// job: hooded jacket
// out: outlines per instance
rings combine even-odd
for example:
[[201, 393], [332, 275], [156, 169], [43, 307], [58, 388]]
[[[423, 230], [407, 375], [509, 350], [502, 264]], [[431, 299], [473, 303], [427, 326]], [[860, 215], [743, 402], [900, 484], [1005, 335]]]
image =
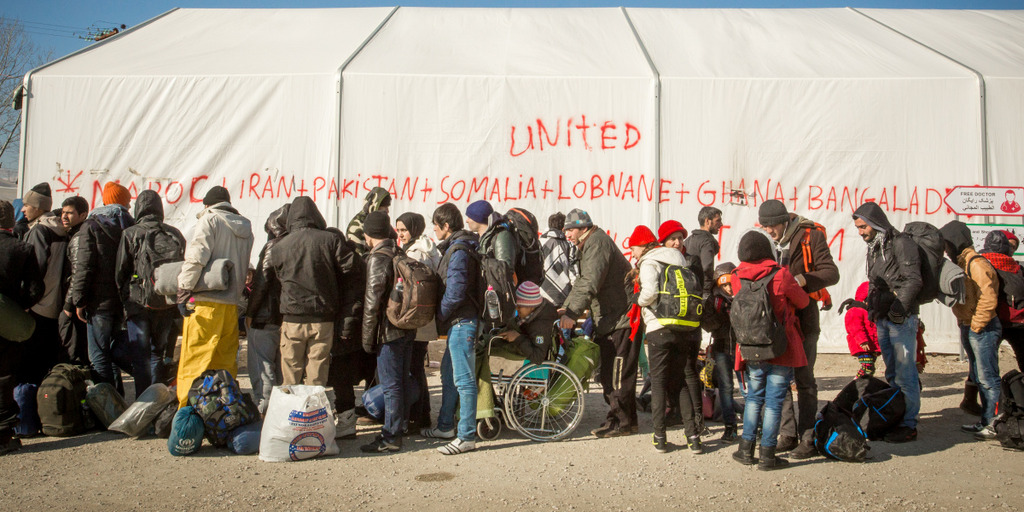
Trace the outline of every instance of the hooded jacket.
[[953, 305], [952, 310], [960, 326], [968, 326], [976, 333], [980, 332], [996, 317], [999, 291], [998, 275], [990, 262], [975, 251], [969, 228], [965, 224], [954, 221], [944, 226], [940, 231], [947, 246], [947, 251], [951, 251], [956, 257], [957, 264], [963, 269], [967, 277], [964, 281], [966, 301], [962, 304]]
[[[864, 352], [862, 345], [867, 344], [870, 353], [880, 353], [877, 335], [877, 327], [875, 323], [870, 321], [868, 311], [860, 306], [851, 306], [844, 315], [844, 320], [850, 354], [854, 355]], [[869, 291], [869, 282], [864, 282], [856, 289], [855, 300], [861, 302], [866, 302]]]
[[[797, 368], [807, 366], [807, 359], [803, 347], [803, 337], [796, 314], [798, 310], [805, 308], [810, 302], [808, 295], [797, 283], [787, 268], [781, 267], [772, 278], [769, 293], [773, 312], [777, 320], [785, 326], [788, 344], [786, 352], [782, 355], [766, 362], [775, 365]], [[771, 259], [749, 262], [741, 262], [732, 275], [732, 286], [734, 293], [738, 293], [742, 286], [742, 279], [757, 280], [767, 275], [780, 265]], [[735, 370], [744, 370], [745, 366], [738, 344], [735, 351], [736, 362]]]
[[269, 215], [264, 227], [268, 240], [261, 250], [253, 282], [253, 290], [251, 294], [246, 316], [252, 320], [252, 325], [258, 329], [264, 329], [268, 324], [279, 326], [282, 321], [279, 308], [280, 292], [280, 285], [275, 280], [272, 285], [268, 283], [268, 278], [270, 261], [269, 256], [272, 252], [273, 247], [287, 234], [287, 221], [290, 204], [286, 204]]
[[227, 201], [207, 207], [199, 213], [192, 237], [188, 243], [181, 272], [178, 278], [178, 290], [193, 290], [205, 268], [216, 259], [229, 259], [234, 265], [232, 281], [227, 289], [218, 291], [197, 292], [193, 296], [196, 301], [205, 301], [236, 306], [240, 304], [254, 239], [250, 221], [238, 213]]
[[446, 333], [456, 321], [468, 319], [478, 319], [480, 315], [480, 307], [478, 295], [480, 288], [480, 273], [477, 236], [466, 230], [461, 230], [452, 234], [436, 246], [442, 255], [437, 271], [440, 281], [439, 295], [440, 299], [437, 311], [437, 333]]
[[275, 244], [269, 258], [268, 283], [280, 283], [280, 312], [284, 322], [299, 323], [334, 322], [340, 311], [355, 304], [354, 290], [363, 280], [358, 274], [362, 269], [361, 261], [338, 236], [326, 230], [326, 223], [310, 197], [295, 198], [288, 212], [287, 234]]
[[[839, 283], [840, 274], [831, 254], [826, 237], [820, 230], [815, 229], [815, 221], [790, 213], [790, 220], [784, 233], [778, 243], [782, 252], [781, 262], [794, 276], [802, 275], [807, 282], [803, 287], [806, 292], [811, 293]], [[805, 270], [805, 261], [802, 246], [806, 237], [812, 255], [810, 272]]]
[[441, 254], [433, 240], [424, 234], [415, 238], [409, 246], [404, 248], [406, 255], [429, 266], [432, 269], [436, 269], [441, 259]]
[[394, 240], [388, 239], [382, 241], [372, 248], [366, 257], [366, 285], [363, 303], [362, 347], [366, 353], [375, 353], [380, 345], [407, 337], [415, 331], [399, 329], [391, 323], [386, 314], [387, 304], [395, 284], [395, 273], [393, 261], [396, 255], [401, 252]]
[[582, 237], [578, 245], [580, 256], [580, 273], [563, 305], [569, 318], [578, 319], [589, 307], [595, 328], [594, 336], [604, 336], [615, 330], [629, 327], [628, 313], [629, 305], [624, 283], [626, 274], [630, 272], [631, 266], [610, 236], [603, 230], [593, 225]]
[[[640, 291], [636, 299], [637, 305], [641, 307], [642, 315], [647, 333], [654, 332], [665, 328], [659, 322], [653, 310], [657, 303], [659, 288], [659, 284], [662, 274], [667, 266], [674, 265], [682, 267], [686, 265], [685, 259], [680, 251], [674, 248], [656, 247], [645, 251], [638, 262], [640, 286]], [[694, 330], [695, 336], [700, 337], [700, 330]], [[700, 292], [694, 289], [693, 293]]]
[[145, 190], [139, 193], [134, 209], [136, 224], [124, 230], [118, 251], [115, 278], [126, 315], [130, 317], [146, 310], [146, 298], [142, 284], [144, 280], [152, 277], [136, 275], [136, 262], [147, 235], [158, 230], [166, 231], [176, 238], [182, 248], [186, 247], [186, 241], [178, 229], [163, 222], [164, 216], [162, 201], [158, 194], [151, 190]]
[[[696, 229], [686, 239], [683, 244], [686, 249], [687, 254], [699, 258], [703, 276], [713, 276], [715, 264], [714, 261], [720, 250], [720, 245], [714, 236], [708, 231], [701, 229]], [[709, 297], [714, 287], [713, 280], [704, 279], [703, 292], [705, 297]]]
[[25, 236], [25, 241], [33, 248], [39, 271], [43, 276], [45, 290], [43, 295], [37, 303], [31, 308], [33, 312], [47, 318], [54, 319], [58, 317], [62, 308], [67, 290], [66, 279], [70, 274], [70, 268], [65, 264], [68, 241], [67, 231], [64, 227], [59, 216], [52, 212], [46, 212], [33, 222], [33, 226]]
[[0, 294], [17, 303], [20, 308], [27, 309], [37, 302], [43, 295], [45, 288], [42, 277], [35, 259], [35, 253], [32, 247], [26, 243], [18, 239], [12, 230], [0, 230]]
[[875, 236], [882, 238], [869, 244], [867, 259], [867, 271], [870, 287], [868, 304], [875, 309], [875, 313], [883, 317], [889, 312], [895, 300], [899, 300], [905, 314], [917, 314], [919, 310], [917, 298], [923, 284], [920, 269], [921, 262], [918, 247], [909, 237], [896, 230], [876, 203], [868, 202], [857, 208], [853, 215], [854, 219], [861, 219], [877, 232]]
[[370, 250], [363, 237], [364, 232], [363, 227], [366, 216], [371, 212], [390, 206], [391, 202], [391, 197], [389, 193], [386, 189], [379, 187], [375, 187], [365, 196], [363, 208], [356, 214], [347, 227], [346, 234], [347, 239], [354, 245], [356, 253], [360, 256], [363, 256]]
[[118, 249], [123, 230], [135, 224], [124, 205], [113, 204], [95, 208], [89, 214], [76, 237], [82, 237], [78, 240], [70, 292], [72, 305], [77, 308], [85, 308], [90, 315], [98, 313], [111, 314], [118, 316], [122, 315], [122, 305], [115, 278]]

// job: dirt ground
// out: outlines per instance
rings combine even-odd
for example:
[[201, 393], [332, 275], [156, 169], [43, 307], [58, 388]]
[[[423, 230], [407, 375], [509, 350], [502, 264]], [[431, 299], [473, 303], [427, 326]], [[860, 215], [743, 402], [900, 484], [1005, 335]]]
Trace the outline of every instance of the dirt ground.
[[[555, 443], [533, 443], [507, 430], [495, 442], [480, 442], [478, 451], [448, 458], [434, 451], [440, 442], [409, 436], [401, 453], [387, 455], [363, 455], [358, 446], [371, 441], [380, 427], [361, 426], [357, 440], [340, 441], [341, 455], [295, 463], [265, 463], [252, 456], [239, 456], [207, 446], [191, 457], [170, 457], [165, 440], [152, 437], [133, 439], [111, 432], [95, 432], [72, 438], [29, 438], [21, 451], [0, 458], [0, 510], [355, 510], [359, 511], [426, 510], [667, 510], [671, 509], [748, 510], [904, 510], [1021, 509], [1024, 502], [1024, 453], [1003, 450], [996, 442], [980, 442], [959, 431], [959, 425], [977, 420], [958, 410], [967, 365], [953, 356], [932, 356], [923, 378], [924, 390], [918, 441], [906, 444], [871, 443], [870, 459], [864, 464], [839, 463], [821, 458], [793, 462], [789, 470], [760, 472], [732, 461], [734, 446], [718, 442], [723, 426], [711, 422], [704, 455], [692, 455], [682, 447], [661, 455], [652, 449], [650, 414], [641, 414], [641, 434], [615, 439], [596, 439], [588, 432], [600, 424], [607, 410], [596, 385], [587, 393], [585, 419], [570, 439]], [[821, 355], [817, 363], [820, 400], [831, 399], [858, 368], [850, 356]], [[430, 378], [434, 414], [440, 401], [440, 380], [434, 370]], [[1005, 345], [999, 356], [1003, 372], [1012, 368], [1013, 356]], [[683, 442], [682, 431], [669, 430], [669, 442]], [[242, 369], [242, 385], [249, 385]]]

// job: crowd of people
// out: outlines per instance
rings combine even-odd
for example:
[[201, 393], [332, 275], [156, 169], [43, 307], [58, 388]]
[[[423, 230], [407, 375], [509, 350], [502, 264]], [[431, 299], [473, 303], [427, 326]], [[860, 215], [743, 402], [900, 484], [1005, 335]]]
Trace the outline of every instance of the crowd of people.
[[[688, 450], [701, 454], [705, 427], [698, 365], [704, 331], [710, 333], [706, 359], [712, 362], [724, 428], [720, 440], [739, 443], [734, 459], [769, 471], [787, 465], [780, 452], [798, 460], [818, 455], [812, 439], [819, 391], [814, 374], [822, 311], [833, 307], [828, 289], [841, 279], [822, 226], [772, 199], [759, 204], [758, 223], [741, 234], [737, 262], [718, 262], [722, 211], [713, 207], [701, 208], [692, 234], [677, 220], [667, 220], [655, 229], [639, 224], [628, 238], [630, 260], [583, 208], [550, 215], [546, 232], [533, 225], [541, 257], [533, 260], [507, 219], [517, 208], [502, 216], [486, 201], [473, 202], [463, 211], [448, 202], [431, 214], [432, 238], [423, 215], [409, 211], [391, 220], [391, 196], [382, 188], [373, 189], [345, 232], [329, 226], [311, 198], [299, 197], [270, 213], [264, 228], [267, 239], [250, 271], [255, 236], [250, 221], [232, 206], [228, 190], [218, 186], [207, 191], [190, 241], [164, 220], [162, 199], [152, 190], [141, 191], [134, 203], [127, 188], [111, 181], [102, 188], [103, 205], [91, 210], [83, 197], [70, 197], [54, 210], [48, 183], [37, 184], [24, 194], [20, 217], [10, 202], [0, 202], [0, 287], [4, 300], [29, 313], [36, 324], [30, 339], [17, 343], [0, 337], [0, 454], [18, 450], [16, 385], [40, 382], [52, 366], [65, 362], [90, 366], [97, 381], [121, 387], [121, 371], [130, 374], [139, 392], [151, 383], [176, 381], [179, 403], [186, 406], [190, 382], [210, 368], [238, 374], [239, 318], [244, 318], [252, 395], [264, 414], [274, 385], [308, 384], [333, 388], [338, 438], [355, 438], [357, 416], [356, 385], [377, 382], [383, 391], [385, 415], [379, 436], [360, 448], [366, 452], [397, 452], [409, 433], [449, 441], [437, 450], [449, 456], [476, 449], [479, 387], [480, 336], [489, 331], [490, 355], [535, 361], [550, 357], [553, 327], [569, 330], [586, 318], [600, 352], [598, 376], [609, 412], [592, 434], [601, 439], [638, 433], [637, 377], [643, 350], [649, 362], [654, 449], [668, 451], [667, 428], [681, 423]], [[853, 213], [853, 222], [867, 246], [867, 274], [845, 319], [851, 353], [861, 365], [857, 376], [873, 375], [876, 357], [884, 358], [886, 380], [906, 397], [905, 415], [884, 440], [896, 443], [915, 441], [920, 407], [921, 331], [918, 315], [928, 277], [922, 275], [919, 248], [911, 237], [893, 227], [878, 204], [867, 202]], [[981, 419], [962, 428], [980, 439], [993, 439], [992, 421], [999, 396], [998, 345], [1006, 338], [1024, 370], [1024, 326], [1007, 322], [996, 270], [1022, 273], [1013, 257], [1018, 240], [1009, 232], [991, 231], [978, 254], [969, 227], [955, 220], [940, 228], [947, 256], [966, 272], [962, 295], [952, 307], [971, 366], [961, 407]], [[385, 312], [400, 284], [394, 262], [400, 254], [426, 265], [439, 277], [435, 322], [418, 329], [400, 329]], [[486, 313], [484, 263], [492, 258], [516, 270], [514, 318], [499, 325]], [[769, 355], [747, 349], [747, 339], [770, 335], [750, 332], [750, 320], [729, 313], [745, 306], [763, 288], [782, 343]], [[433, 421], [425, 372], [427, 343], [441, 335], [447, 338], [441, 366], [441, 407]], [[698, 301], [698, 317], [667, 320], [659, 301], [671, 272], [686, 300]], [[165, 300], [154, 291], [156, 267], [180, 260], [175, 296]], [[221, 262], [228, 261], [228, 285], [212, 286], [206, 276]], [[733, 398], [743, 388], [742, 411]], [[173, 360], [180, 333], [180, 356]]]

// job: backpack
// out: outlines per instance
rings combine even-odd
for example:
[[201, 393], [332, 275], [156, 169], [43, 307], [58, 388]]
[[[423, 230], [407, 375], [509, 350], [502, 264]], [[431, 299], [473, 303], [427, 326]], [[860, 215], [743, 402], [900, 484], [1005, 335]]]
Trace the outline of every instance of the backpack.
[[781, 269], [777, 268], [758, 280], [741, 279], [741, 285], [733, 300], [730, 312], [730, 321], [742, 358], [747, 361], [764, 361], [783, 355], [788, 347], [788, 340], [784, 326], [775, 316], [770, 301], [770, 287], [773, 277]]
[[[514, 270], [507, 262], [484, 255], [479, 259], [480, 273], [480, 289], [477, 295], [477, 304], [482, 305], [481, 310], [482, 317], [493, 322], [495, 327], [508, 325], [516, 313]], [[486, 294], [488, 287], [493, 288], [498, 298], [498, 318], [492, 318], [486, 303]]]
[[37, 393], [37, 408], [43, 433], [48, 436], [67, 437], [80, 434], [96, 425], [86, 401], [88, 381], [91, 377], [90, 369], [85, 366], [79, 366], [68, 364], [59, 364], [54, 366], [40, 384]]
[[1018, 450], [1024, 450], [1024, 374], [1017, 370], [1011, 370], [1004, 375], [1001, 380], [1001, 396], [999, 406], [999, 413], [993, 421], [993, 427], [996, 431], [997, 437], [1003, 447]]
[[833, 402], [840, 409], [849, 415], [862, 429], [870, 440], [880, 439], [890, 430], [900, 424], [905, 412], [905, 398], [900, 390], [889, 386], [887, 382], [871, 376], [864, 376], [853, 380], [842, 389]]
[[543, 284], [545, 278], [544, 259], [539, 238], [539, 225], [535, 216], [530, 212], [521, 208], [511, 208], [504, 217], [517, 243], [516, 251], [517, 257], [515, 268], [516, 284], [526, 281], [530, 281], [539, 286]]
[[167, 297], [155, 292], [155, 270], [164, 263], [184, 261], [184, 246], [178, 238], [161, 224], [157, 224], [156, 228], [146, 232], [143, 236], [141, 245], [135, 257], [135, 274], [133, 278], [139, 280], [142, 291], [142, 296], [135, 299], [149, 309], [170, 309], [175, 304], [168, 304]]
[[1020, 268], [1014, 273], [996, 268], [993, 264], [999, 280], [999, 293], [997, 309], [997, 314], [1004, 328], [1024, 326], [1024, 269]]
[[699, 329], [703, 307], [703, 300], [700, 294], [702, 289], [693, 272], [687, 268], [676, 265], [665, 265], [659, 284], [657, 300], [652, 309], [659, 324], [672, 331], [679, 332], [687, 332]]
[[818, 413], [816, 421], [813, 428], [814, 444], [818, 451], [824, 456], [831, 459], [849, 462], [863, 462], [868, 452], [867, 437], [859, 426], [851, 417], [832, 402], [828, 402]]
[[[813, 228], [806, 228], [804, 237], [801, 242], [801, 248], [803, 259], [804, 272], [809, 273], [814, 270], [813, 253], [810, 245], [810, 241], [812, 230], [820, 231], [827, 241], [827, 233], [825, 227], [819, 223], [815, 222]], [[822, 310], [829, 310], [832, 306], [832, 300], [830, 294], [825, 287], [819, 290], [808, 293], [809, 297], [813, 300], [820, 302]]]
[[944, 250], [944, 240], [938, 229], [932, 224], [920, 221], [906, 223], [902, 233], [910, 238], [918, 247], [920, 262], [920, 271], [922, 282], [922, 287], [916, 299], [917, 305], [923, 305], [931, 302], [939, 297], [942, 261], [945, 259]]
[[429, 266], [401, 252], [393, 258], [393, 263], [396, 279], [401, 278], [403, 282], [402, 301], [398, 302], [389, 299], [387, 304], [386, 313], [389, 321], [396, 327], [400, 329], [416, 329], [425, 326], [434, 320], [436, 313], [439, 285], [438, 276]]
[[237, 382], [227, 370], [207, 370], [194, 380], [188, 393], [188, 401], [203, 420], [207, 440], [215, 446], [223, 447], [227, 445], [229, 432], [237, 427], [258, 421], [260, 417], [260, 413], [249, 395], [242, 393]]

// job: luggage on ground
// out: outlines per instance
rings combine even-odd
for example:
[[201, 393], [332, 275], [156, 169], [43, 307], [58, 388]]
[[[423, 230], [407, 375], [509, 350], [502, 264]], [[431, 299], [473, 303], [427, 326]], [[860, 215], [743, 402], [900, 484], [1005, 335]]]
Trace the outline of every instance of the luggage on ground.
[[37, 398], [38, 386], [30, 383], [18, 384], [14, 389], [14, 399], [19, 408], [19, 421], [18, 425], [14, 427], [15, 434], [21, 437], [32, 437], [38, 435], [41, 431], [41, 424], [37, 409]]
[[205, 435], [212, 445], [220, 447], [226, 446], [229, 432], [238, 427], [258, 421], [261, 415], [249, 394], [242, 393], [237, 382], [227, 370], [207, 370], [193, 381], [188, 394], [189, 403], [204, 421]]
[[37, 391], [37, 409], [40, 420], [42, 432], [48, 436], [65, 437], [81, 434], [96, 424], [86, 401], [88, 381], [91, 377], [91, 370], [87, 367], [68, 364], [57, 364], [44, 378]]
[[260, 444], [260, 439], [262, 427], [262, 421], [252, 423], [236, 428], [229, 433], [227, 446], [229, 450], [236, 454], [243, 455], [249, 455], [258, 453]]
[[823, 456], [837, 460], [849, 462], [864, 462], [868, 451], [867, 437], [861, 428], [848, 414], [830, 401], [818, 413], [814, 428], [814, 445]]
[[335, 420], [331, 405], [322, 386], [291, 385], [293, 386], [275, 386], [272, 391], [260, 436], [259, 459], [268, 462], [281, 462], [305, 460], [324, 455], [334, 455], [340, 452], [335, 441]]
[[905, 413], [906, 404], [904, 394], [897, 388], [891, 387], [883, 380], [868, 376], [853, 379], [837, 396], [833, 403], [851, 417], [861, 428], [869, 440], [881, 439], [888, 432], [900, 424]]
[[162, 410], [156, 417], [153, 423], [154, 435], [160, 438], [168, 439], [171, 433], [174, 418], [179, 408], [179, 403], [174, 401]]
[[1016, 370], [1011, 370], [1004, 375], [1001, 380], [1001, 396], [999, 406], [999, 413], [993, 421], [993, 427], [996, 431], [997, 437], [1003, 447], [1018, 450], [1024, 450], [1024, 374]]
[[101, 425], [105, 428], [109, 427], [128, 407], [126, 400], [120, 395], [112, 384], [106, 383], [100, 383], [87, 388], [87, 392], [86, 399], [90, 409], [94, 414]]
[[159, 413], [171, 403], [176, 400], [175, 394], [165, 385], [161, 383], [156, 383], [147, 388], [138, 397], [114, 422], [109, 425], [108, 430], [121, 432], [132, 437], [138, 437], [148, 433], [150, 427]]
[[191, 406], [185, 406], [178, 410], [174, 416], [167, 444], [170, 454], [176, 456], [184, 456], [193, 454], [200, 449], [204, 435], [204, 428], [203, 421]]

